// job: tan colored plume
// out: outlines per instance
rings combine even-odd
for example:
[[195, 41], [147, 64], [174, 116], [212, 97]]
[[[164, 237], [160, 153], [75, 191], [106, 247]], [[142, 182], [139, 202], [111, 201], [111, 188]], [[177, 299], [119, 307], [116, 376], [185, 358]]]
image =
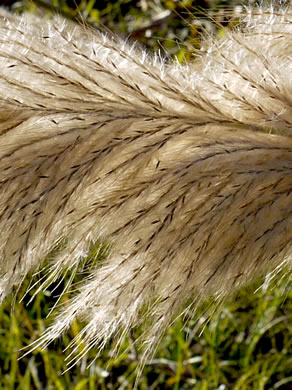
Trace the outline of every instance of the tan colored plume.
[[195, 63], [186, 65], [170, 64], [114, 37], [67, 23], [63, 20], [47, 21], [17, 16], [1, 11], [0, 16], [0, 293], [2, 300], [30, 272], [41, 268], [46, 256], [59, 245], [59, 249], [51, 259], [49, 280], [54, 280], [68, 269], [77, 270], [88, 254], [92, 243], [104, 242], [110, 245], [110, 252], [105, 260], [87, 267], [82, 284], [75, 287], [75, 296], [61, 309], [54, 323], [41, 338], [40, 343], [49, 342], [67, 330], [74, 319], [86, 320], [87, 324], [80, 336], [89, 348], [95, 346], [102, 348], [111, 336], [140, 324], [146, 313], [150, 327], [146, 341], [146, 351], [150, 350], [172, 318], [192, 301], [196, 303], [210, 295], [220, 298], [230, 295], [243, 284], [260, 275], [276, 271], [284, 265], [291, 271], [292, 259], [292, 15], [286, 10], [277, 13], [271, 9], [247, 13], [241, 26], [220, 39], [208, 42], [208, 50]]

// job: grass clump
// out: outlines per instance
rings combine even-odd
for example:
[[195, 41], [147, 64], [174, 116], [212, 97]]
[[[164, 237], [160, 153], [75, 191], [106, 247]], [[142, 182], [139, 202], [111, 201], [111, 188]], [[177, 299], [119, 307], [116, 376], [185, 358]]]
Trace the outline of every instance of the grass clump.
[[[196, 317], [185, 322], [181, 317], [167, 331], [153, 358], [147, 362], [138, 383], [138, 389], [220, 389], [273, 389], [290, 390], [292, 383], [291, 370], [292, 362], [292, 294], [288, 287], [287, 281], [283, 281], [278, 285], [271, 285], [267, 290], [261, 288], [254, 294], [255, 284], [240, 291], [237, 298], [226, 303], [207, 320], [204, 309], [196, 313]], [[57, 342], [44, 349], [37, 349], [22, 358], [24, 348], [39, 337], [52, 320], [47, 315], [62, 286], [51, 286], [51, 291], [56, 287], [53, 295], [48, 289], [38, 295], [29, 303], [33, 294], [33, 289], [19, 302], [21, 295], [30, 287], [27, 279], [15, 300], [7, 299], [0, 309], [1, 330], [0, 339], [0, 389], [36, 389], [132, 389], [135, 383], [140, 354], [133, 341], [139, 337], [139, 330], [126, 337], [118, 354], [114, 353], [115, 349], [115, 339], [96, 359], [97, 353], [96, 349], [91, 351], [69, 370], [66, 361], [71, 351], [66, 348], [82, 328], [82, 323], [74, 322], [67, 335]], [[65, 294], [61, 299], [60, 304], [64, 303], [69, 297]], [[61, 284], [66, 284], [66, 278]]]

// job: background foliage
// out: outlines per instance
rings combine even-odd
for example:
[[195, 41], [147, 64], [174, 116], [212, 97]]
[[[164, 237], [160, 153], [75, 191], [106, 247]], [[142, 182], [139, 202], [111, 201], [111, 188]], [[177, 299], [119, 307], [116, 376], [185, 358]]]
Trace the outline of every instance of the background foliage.
[[[231, 302], [227, 302], [207, 320], [204, 307], [194, 319], [185, 320], [180, 317], [167, 332], [152, 360], [147, 363], [138, 382], [138, 389], [216, 389], [220, 390], [229, 389], [275, 389], [292, 390], [292, 293], [288, 278], [283, 274], [267, 286], [262, 280], [242, 290]], [[98, 358], [94, 349], [67, 372], [70, 350], [64, 350], [83, 326], [75, 321], [67, 336], [43, 350], [38, 349], [19, 359], [26, 352], [22, 349], [37, 339], [52, 320], [48, 315], [66, 279], [32, 298], [37, 286], [20, 301], [30, 286], [30, 279], [26, 280], [20, 291], [14, 296], [8, 298], [0, 308], [0, 389], [19, 389], [23, 390], [40, 389], [133, 389], [137, 375], [140, 353], [133, 341], [139, 336], [139, 330], [127, 335], [118, 356], [114, 353], [115, 339]], [[169, 0], [136, 1], [132, 0], [108, 1], [82, 0], [51, 0], [30, 2], [5, 0], [3, 4], [11, 7], [14, 12], [28, 11], [43, 16], [57, 12], [70, 19], [81, 21], [94, 26], [106, 28], [126, 38], [137, 40], [150, 50], [159, 50], [165, 55], [175, 57], [181, 62], [191, 60], [201, 45], [201, 34], [222, 34], [237, 22], [241, 9], [236, 1], [186, 0], [181, 1]], [[60, 303], [69, 298], [65, 294]], [[94, 252], [90, 255], [96, 260]]]

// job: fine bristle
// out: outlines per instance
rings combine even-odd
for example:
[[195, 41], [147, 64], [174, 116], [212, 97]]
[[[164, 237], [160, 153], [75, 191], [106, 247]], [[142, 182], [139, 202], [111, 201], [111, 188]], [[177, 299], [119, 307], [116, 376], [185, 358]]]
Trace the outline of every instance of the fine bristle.
[[147, 317], [148, 329], [145, 344], [146, 354], [150, 351], [172, 319], [192, 301], [194, 305], [210, 295], [220, 299], [231, 295], [242, 285], [261, 275], [279, 270], [284, 265], [291, 271], [292, 252], [292, 15], [286, 10], [276, 12], [267, 9], [247, 12], [241, 25], [220, 39], [208, 42], [208, 49], [195, 63], [184, 65], [170, 64], [114, 37], [67, 23], [63, 20], [45, 21], [26, 16], [20, 18], [0, 10], [0, 296], [2, 300], [30, 272], [41, 268], [46, 256], [61, 243], [65, 243], [51, 258], [49, 280], [54, 280], [68, 269], [77, 270], [89, 253], [92, 243], [108, 242], [109, 250], [106, 259], [88, 268], [82, 284], [75, 287], [75, 296], [60, 310], [54, 323], [38, 341], [44, 345], [67, 331], [74, 318], [87, 321], [80, 337], [89, 348], [96, 346], [102, 348], [112, 336], [139, 325]]

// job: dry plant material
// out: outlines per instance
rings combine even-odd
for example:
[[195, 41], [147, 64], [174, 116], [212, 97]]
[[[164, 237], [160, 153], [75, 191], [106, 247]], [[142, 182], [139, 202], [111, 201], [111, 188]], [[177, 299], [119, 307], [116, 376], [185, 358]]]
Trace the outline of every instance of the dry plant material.
[[247, 12], [242, 25], [218, 41], [210, 39], [207, 52], [189, 65], [170, 64], [114, 37], [59, 20], [49, 21], [26, 16], [20, 18], [1, 10], [0, 23], [0, 292], [2, 300], [30, 272], [39, 269], [47, 256], [60, 242], [64, 243], [51, 259], [48, 281], [52, 281], [68, 269], [75, 270], [88, 254], [92, 243], [110, 242], [110, 253], [101, 263], [88, 265], [82, 283], [75, 286], [75, 295], [60, 310], [54, 323], [38, 341], [45, 344], [65, 332], [75, 318], [86, 320], [87, 324], [80, 335], [86, 345], [84, 353], [92, 346], [103, 347], [112, 336], [141, 324], [146, 318], [149, 325], [145, 335], [145, 357], [149, 353], [172, 319], [192, 301], [194, 305], [211, 295], [220, 299], [230, 295], [243, 284], [260, 275], [276, 272], [284, 266], [291, 270], [292, 256], [292, 15], [286, 10], [277, 13], [270, 9]]

